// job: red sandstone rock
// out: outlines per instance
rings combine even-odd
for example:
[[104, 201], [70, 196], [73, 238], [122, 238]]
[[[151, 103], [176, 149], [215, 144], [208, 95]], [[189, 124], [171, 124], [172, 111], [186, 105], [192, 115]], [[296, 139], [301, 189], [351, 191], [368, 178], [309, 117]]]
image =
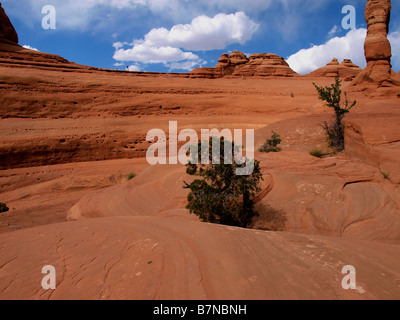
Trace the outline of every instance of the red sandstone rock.
[[216, 72], [215, 68], [196, 68], [190, 72], [190, 77], [193, 78], [199, 78], [212, 79], [216, 78], [216, 76], [217, 72]]
[[391, 55], [391, 48], [390, 43], [387, 38], [389, 28], [391, 5], [390, 0], [368, 0], [365, 9], [365, 17], [368, 27], [367, 36], [365, 42], [365, 56], [367, 62], [373, 61], [386, 60], [390, 62]]
[[[250, 80], [243, 85], [229, 78], [216, 81], [183, 79], [157, 74], [131, 73], [72, 66], [58, 57], [30, 51], [14, 45], [0, 43], [3, 57], [0, 61], [0, 129], [0, 158], [5, 160], [0, 175], [1, 200], [9, 205], [10, 211], [0, 217], [0, 253], [0, 299], [380, 299], [399, 299], [400, 180], [399, 159], [399, 110], [397, 97], [375, 100], [358, 93], [357, 106], [346, 118], [346, 152], [318, 159], [309, 156], [309, 149], [325, 145], [325, 135], [319, 124], [328, 119], [309, 78]], [[265, 177], [256, 205], [261, 217], [253, 222], [255, 228], [296, 232], [267, 232], [201, 223], [185, 209], [187, 190], [182, 188], [183, 180], [188, 178], [182, 165], [148, 167], [144, 157], [137, 162], [128, 160], [104, 161], [113, 158], [142, 156], [148, 146], [143, 137], [152, 127], [166, 129], [171, 118], [178, 119], [181, 128], [260, 128], [256, 133], [256, 144], [261, 144], [270, 136], [272, 128], [282, 136], [283, 152], [275, 154], [256, 153]], [[227, 54], [220, 58], [220, 68], [210, 68], [208, 75], [222, 77], [222, 71], [249, 66], [249, 73], [259, 68], [268, 74], [274, 68], [285, 68], [284, 60], [275, 55], [259, 54], [250, 57], [248, 63], [240, 63], [244, 56], [234, 53], [234, 65]], [[57, 268], [57, 291], [43, 291], [40, 285], [43, 276], [40, 271], [45, 263]], [[342, 290], [342, 266], [352, 264], [357, 271], [357, 290]], [[131, 170], [139, 175], [128, 183], [125, 176]], [[332, 80], [320, 78], [319, 84], [328, 85]], [[69, 219], [82, 220], [57, 223], [64, 220], [69, 209]], [[391, 172], [386, 180], [380, 171]], [[384, 244], [371, 240], [387, 241], [395, 244]]]
[[230, 57], [230, 64], [234, 66], [235, 66], [248, 63], [249, 59], [247, 57], [244, 53], [237, 51], [235, 51], [231, 53], [229, 59]]
[[248, 77], [285, 76], [291, 77], [297, 74], [294, 72], [283, 58], [275, 54], [269, 53], [270, 54], [262, 53], [252, 54], [248, 59], [245, 54], [238, 51], [233, 51], [229, 57], [228, 54], [223, 54], [219, 60], [215, 68], [200, 68], [194, 69], [191, 73], [191, 78], [218, 78], [226, 76], [241, 77]]
[[[275, 54], [270, 53], [266, 54], [262, 62], [255, 70], [255, 76], [292, 76], [297, 75], [289, 66], [285, 60], [281, 57]], [[253, 63], [258, 63], [260, 59], [257, 56], [253, 58]]]
[[[114, 217], [56, 224], [0, 235], [0, 264], [1, 268], [0, 287], [0, 299], [30, 299], [34, 300], [81, 299], [115, 300], [126, 299], [149, 300], [236, 300], [281, 299], [399, 299], [398, 272], [400, 265], [400, 252], [397, 246], [376, 243], [288, 233], [274, 233], [221, 226], [173, 218], [137, 217]], [[341, 273], [344, 265], [352, 264], [357, 270], [356, 290], [343, 290], [341, 283], [345, 275]], [[41, 271], [46, 264], [56, 267], [56, 290], [45, 290], [40, 286], [44, 276]]]
[[[400, 78], [391, 68], [391, 48], [389, 40], [387, 38], [389, 27], [391, 4], [390, 0], [368, 0], [365, 9], [365, 19], [368, 26], [368, 30], [364, 46], [365, 52], [365, 56], [367, 63], [367, 67], [354, 80], [352, 84], [362, 90], [365, 90], [369, 87], [374, 89], [379, 88], [384, 88], [396, 86], [400, 86]], [[400, 92], [400, 87], [395, 90]]]
[[0, 3], [0, 42], [5, 42], [18, 44], [18, 36], [12, 24]]
[[216, 66], [220, 65], [221, 66], [227, 66], [229, 64], [230, 60], [229, 55], [225, 53], [219, 58], [218, 63], [220, 63]]
[[352, 79], [356, 77], [362, 70], [349, 59], [344, 59], [340, 65], [338, 59], [335, 58], [325, 66], [314, 71], [309, 74], [309, 76], [320, 77], [338, 77], [348, 79]]
[[36, 51], [23, 48], [22, 46], [18, 45], [18, 35], [0, 3], [0, 62], [9, 65], [17, 67], [25, 67], [48, 68], [50, 67], [68, 69], [79, 69], [88, 70], [93, 68], [76, 64], [65, 59], [60, 56]]

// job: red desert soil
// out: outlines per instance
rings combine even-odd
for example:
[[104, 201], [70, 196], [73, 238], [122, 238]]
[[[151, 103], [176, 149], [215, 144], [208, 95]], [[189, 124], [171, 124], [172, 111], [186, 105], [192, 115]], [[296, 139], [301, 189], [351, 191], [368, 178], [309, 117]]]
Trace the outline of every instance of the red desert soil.
[[[380, 91], [355, 91], [350, 82], [343, 82], [351, 99], [357, 99], [357, 105], [346, 118], [346, 152], [320, 159], [310, 156], [309, 151], [316, 148], [325, 149], [326, 143], [321, 123], [333, 116], [319, 100], [312, 82], [327, 86], [333, 79], [296, 76], [292, 78], [194, 79], [187, 75], [116, 72], [76, 65], [57, 56], [33, 52], [11, 44], [2, 44], [0, 49], [0, 201], [6, 203], [11, 211], [0, 214], [0, 299], [324, 299], [400, 299], [400, 115], [398, 87]], [[207, 128], [256, 129], [256, 148], [276, 130], [282, 137], [282, 152], [275, 154], [256, 153], [265, 178], [256, 201], [260, 216], [254, 219], [251, 230], [202, 223], [185, 209], [187, 192], [182, 187], [184, 180], [189, 180], [182, 165], [149, 166], [144, 157], [147, 149], [146, 134], [150, 129], [159, 128], [168, 132], [169, 121], [178, 121], [179, 130], [190, 128], [198, 130]], [[57, 290], [43, 291], [41, 268], [51, 264], [57, 269]], [[342, 267], [353, 265], [357, 272], [357, 289], [348, 291], [342, 288]], [[131, 171], [138, 175], [128, 182], [126, 177]]]

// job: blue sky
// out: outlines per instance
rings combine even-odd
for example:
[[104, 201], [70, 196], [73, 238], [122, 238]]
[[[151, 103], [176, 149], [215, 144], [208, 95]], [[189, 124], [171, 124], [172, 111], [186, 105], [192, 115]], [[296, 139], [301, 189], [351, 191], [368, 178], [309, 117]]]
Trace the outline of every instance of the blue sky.
[[[173, 72], [185, 72], [199, 66], [214, 67], [222, 53], [238, 50], [247, 54], [264, 52], [277, 54], [284, 57], [295, 71], [304, 74], [324, 65], [334, 58], [342, 59], [349, 58], [355, 63], [364, 68], [363, 45], [366, 28], [364, 17], [365, 0], [169, 0], [3, 0], [2, 4], [19, 34], [20, 44], [32, 47], [44, 52], [59, 54], [67, 59], [81, 64], [114, 69], [125, 69], [129, 65], [131, 70]], [[400, 0], [392, 0], [392, 16], [389, 38], [392, 44], [392, 64], [395, 71], [400, 71], [400, 19], [394, 18], [400, 16]], [[346, 5], [353, 5], [356, 9], [356, 30], [346, 30], [342, 29], [342, 8]], [[56, 30], [42, 29], [42, 7], [50, 4], [56, 8]]]

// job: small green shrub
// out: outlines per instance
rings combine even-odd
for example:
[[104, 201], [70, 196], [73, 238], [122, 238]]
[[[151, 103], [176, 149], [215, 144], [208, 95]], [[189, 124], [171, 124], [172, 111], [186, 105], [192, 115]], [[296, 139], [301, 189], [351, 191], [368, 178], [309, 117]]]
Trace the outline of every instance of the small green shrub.
[[271, 152], [280, 152], [282, 149], [279, 147], [278, 146], [281, 142], [282, 141], [280, 137], [280, 135], [273, 131], [272, 130], [272, 134], [271, 139], [267, 139], [263, 146], [259, 148], [259, 151], [268, 153]]
[[390, 171], [388, 171], [380, 170], [381, 173], [385, 179], [389, 179], [390, 177]]
[[9, 209], [6, 205], [6, 204], [0, 202], [0, 213], [6, 212], [10, 210]]
[[136, 173], [130, 172], [132, 173], [127, 174], [126, 179], [127, 177], [127, 181], [129, 181], [136, 177]]
[[[186, 165], [188, 175], [200, 177], [189, 184], [185, 182], [184, 189], [190, 189], [187, 208], [191, 213], [196, 215], [205, 222], [236, 226], [246, 228], [257, 213], [255, 206], [254, 199], [257, 193], [261, 191], [260, 181], [263, 180], [260, 165], [258, 161], [254, 159], [254, 171], [249, 175], [237, 175], [236, 170], [245, 166], [245, 164], [238, 164], [232, 160], [233, 162], [225, 164], [225, 143], [224, 138], [219, 138], [219, 145], [220, 152], [219, 159], [220, 164], [212, 164], [206, 165], [192, 161]], [[209, 158], [210, 162], [217, 160], [213, 154], [212, 137], [210, 139]], [[199, 145], [197, 159], [201, 158], [202, 154], [200, 141]], [[232, 144], [232, 150], [236, 150], [241, 147], [235, 146], [233, 142], [228, 142]]]
[[335, 118], [329, 125], [326, 121], [321, 125], [327, 134], [328, 145], [336, 152], [340, 152], [344, 151], [345, 146], [344, 127], [343, 121], [346, 114], [357, 104], [355, 100], [351, 105], [347, 97], [347, 93], [344, 93], [344, 99], [345, 97], [344, 105], [341, 101], [342, 97], [341, 84], [341, 80], [336, 76], [335, 83], [330, 86], [320, 87], [313, 83], [318, 92], [319, 99], [325, 102], [327, 106], [334, 109], [335, 113]]
[[312, 156], [316, 157], [321, 158], [325, 155], [323, 151], [319, 149], [315, 149], [313, 150], [312, 150], [308, 153]]

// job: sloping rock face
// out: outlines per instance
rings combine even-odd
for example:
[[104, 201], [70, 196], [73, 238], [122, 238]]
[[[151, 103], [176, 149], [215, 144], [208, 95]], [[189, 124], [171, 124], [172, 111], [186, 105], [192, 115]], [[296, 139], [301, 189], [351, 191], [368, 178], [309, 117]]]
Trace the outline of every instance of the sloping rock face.
[[197, 68], [190, 72], [190, 77], [193, 78], [197, 78], [212, 79], [217, 78], [215, 68]]
[[[400, 265], [400, 253], [397, 246], [287, 233], [274, 233], [255, 231], [170, 218], [141, 217], [137, 216], [96, 219], [64, 223], [18, 231], [1, 236], [0, 261], [2, 276], [0, 280], [0, 300], [20, 299], [41, 300], [88, 299], [131, 300], [253, 300], [286, 299], [330, 299], [335, 300], [352, 299], [389, 299], [398, 300], [400, 293], [398, 282], [398, 272]], [[44, 263], [50, 263], [57, 271], [57, 290], [44, 290], [40, 285], [44, 276], [41, 272]], [[344, 265], [350, 263], [357, 269], [357, 290], [343, 290], [341, 282], [344, 276], [341, 272]]]
[[58, 55], [46, 53], [34, 50], [26, 49], [18, 44], [18, 35], [11, 22], [0, 3], [0, 67], [27, 68], [32, 69], [51, 70], [49, 69], [58, 70], [62, 70], [66, 71], [79, 70], [82, 72], [88, 73], [99, 69], [97, 68], [80, 65], [70, 61]]
[[391, 46], [389, 41], [387, 38], [389, 28], [391, 5], [390, 0], [368, 0], [365, 9], [365, 17], [368, 27], [367, 35], [365, 41], [364, 47], [367, 66], [354, 81], [353, 85], [365, 90], [368, 85], [375, 88], [400, 86], [400, 78], [391, 68]]
[[18, 36], [10, 20], [2, 7], [1, 2], [0, 5], [0, 42], [6, 42], [10, 43], [18, 44]]
[[314, 71], [309, 74], [309, 76], [322, 77], [338, 77], [343, 78], [346, 80], [352, 80], [363, 70], [356, 65], [349, 59], [344, 59], [341, 63], [335, 58], [325, 66]]
[[[23, 48], [22, 46], [18, 45], [18, 35], [0, 2], [0, 64], [6, 64], [10, 66], [21, 67], [21, 66], [44, 67], [54, 67], [78, 68], [78, 66], [59, 56], [40, 52]], [[85, 69], [88, 67], [80, 66], [79, 68]]]
[[268, 53], [261, 53], [253, 54], [248, 58], [243, 52], [235, 51], [230, 54], [223, 54], [218, 61], [218, 64], [213, 68], [199, 68], [195, 69], [190, 73], [192, 78], [206, 78], [210, 79], [217, 78], [221, 78], [226, 76], [237, 77], [264, 77], [273, 76], [292, 77], [297, 75], [290, 67], [284, 59], [276, 54]]
[[266, 138], [271, 136], [271, 130], [277, 132], [283, 137], [281, 146], [284, 151], [274, 154], [257, 154], [256, 159], [260, 161], [264, 176], [263, 189], [268, 194], [258, 200], [256, 207], [260, 215], [254, 219], [252, 227], [270, 230], [279, 230], [367, 240], [396, 241], [400, 240], [400, 168], [398, 164], [400, 157], [400, 133], [397, 129], [400, 118], [397, 97], [386, 104], [383, 99], [379, 99], [379, 104], [373, 99], [362, 98], [358, 102], [361, 107], [355, 109], [346, 117], [345, 134], [345, 154], [319, 159], [309, 157], [308, 151], [313, 147], [322, 148], [325, 143], [325, 133], [317, 127], [326, 118], [324, 114], [300, 117], [278, 122], [256, 131], [255, 136], [256, 149], [264, 143]]

